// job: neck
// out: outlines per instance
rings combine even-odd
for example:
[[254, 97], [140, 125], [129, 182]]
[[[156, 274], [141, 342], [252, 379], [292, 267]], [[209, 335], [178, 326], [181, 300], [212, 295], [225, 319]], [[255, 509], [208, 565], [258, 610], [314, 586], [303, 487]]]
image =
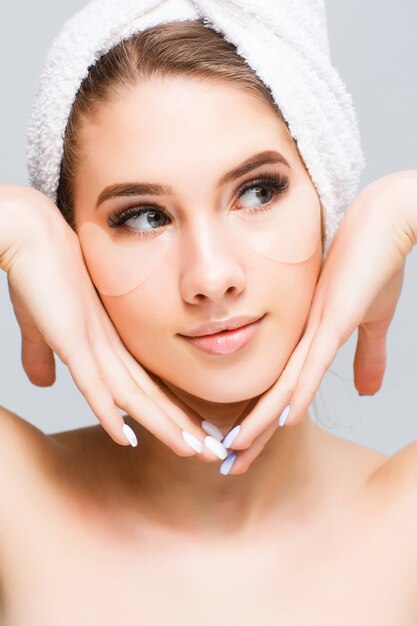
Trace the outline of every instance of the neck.
[[[312, 421], [307, 412], [296, 425], [280, 428], [276, 430], [260, 454], [244, 474], [225, 476], [219, 472], [221, 462], [203, 463], [197, 456], [180, 457], [153, 435], [128, 416], [124, 419], [138, 434], [139, 446], [123, 450], [127, 452], [129, 485], [134, 485], [135, 493], [140, 493], [140, 508], [143, 515], [174, 530], [216, 533], [247, 531], [279, 513], [290, 514], [303, 508], [317, 490], [323, 475], [323, 431]], [[252, 399], [231, 405], [217, 405], [200, 401], [176, 390], [177, 395], [206, 419], [226, 433], [239, 421], [238, 417]]]

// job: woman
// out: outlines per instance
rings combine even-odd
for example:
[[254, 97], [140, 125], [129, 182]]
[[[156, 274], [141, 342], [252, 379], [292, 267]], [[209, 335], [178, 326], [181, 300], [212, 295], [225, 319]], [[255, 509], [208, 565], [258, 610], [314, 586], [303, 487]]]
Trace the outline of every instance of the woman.
[[[273, 624], [415, 624], [416, 616], [415, 461], [410, 447], [391, 457], [328, 435], [303, 414], [292, 428], [277, 428], [249, 471], [231, 477], [236, 455], [223, 450], [233, 442], [222, 439], [280, 375], [303, 332], [322, 265], [323, 225], [320, 198], [287, 127], [261, 90], [250, 95], [231, 81], [200, 80], [163, 74], [132, 85], [121, 75], [100, 100], [97, 82], [107, 78], [104, 67], [128, 69], [142, 36], [154, 37], [153, 44], [186, 29], [197, 46], [204, 40], [222, 46], [222, 39], [199, 22], [159, 27], [109, 52], [91, 73], [83, 94], [72, 109], [61, 172], [58, 207], [79, 238], [86, 264], [101, 300], [128, 352], [159, 382], [196, 413], [214, 439], [205, 458], [191, 436], [183, 439], [197, 454], [181, 459], [153, 431], [152, 414], [140, 424], [128, 414], [125, 423], [138, 434], [139, 446], [115, 447], [100, 425], [47, 436], [4, 410], [0, 453], [5, 469], [0, 486], [3, 502], [14, 502], [2, 511], [2, 601], [6, 626], [84, 624], [169, 624], [214, 623]], [[253, 318], [249, 332], [199, 340], [190, 339], [206, 321], [243, 315]], [[258, 211], [297, 216], [297, 224], [309, 225], [298, 237], [291, 221], [280, 222], [286, 226], [279, 250], [269, 248]], [[1, 259], [16, 291], [21, 248], [10, 246]], [[125, 187], [129, 181], [170, 186], [172, 191], [156, 198]], [[397, 272], [413, 243], [405, 235], [413, 233], [404, 209], [403, 247], [389, 267]], [[229, 176], [251, 157], [252, 167]], [[38, 240], [48, 231], [39, 216]], [[18, 220], [24, 215], [21, 203], [15, 203]], [[45, 201], [37, 216], [52, 209]], [[253, 156], [262, 153], [264, 162], [255, 164]], [[60, 244], [67, 240], [55, 229]]]

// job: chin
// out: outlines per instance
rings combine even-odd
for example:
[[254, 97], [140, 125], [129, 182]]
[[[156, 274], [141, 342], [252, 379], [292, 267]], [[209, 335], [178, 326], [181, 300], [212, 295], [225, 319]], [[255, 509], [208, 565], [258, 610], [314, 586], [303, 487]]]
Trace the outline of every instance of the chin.
[[261, 372], [259, 368], [255, 375], [252, 367], [250, 371], [243, 371], [240, 373], [235, 373], [229, 377], [223, 372], [212, 372], [198, 378], [194, 376], [185, 380], [181, 380], [167, 377], [162, 379], [170, 386], [174, 386], [178, 390], [205, 401], [215, 403], [237, 403], [242, 401], [249, 400], [262, 394], [276, 382], [281, 372], [282, 368], [279, 371], [275, 370], [267, 372]]

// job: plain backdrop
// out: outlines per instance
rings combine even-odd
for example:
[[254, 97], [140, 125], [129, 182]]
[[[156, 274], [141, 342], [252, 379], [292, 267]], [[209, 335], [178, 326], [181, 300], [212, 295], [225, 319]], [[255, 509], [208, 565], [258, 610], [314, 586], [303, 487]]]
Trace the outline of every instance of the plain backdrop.
[[[329, 35], [332, 59], [352, 95], [357, 112], [367, 166], [361, 180], [360, 189], [377, 178], [395, 171], [417, 168], [417, 90], [416, 69], [417, 47], [417, 3], [413, 0], [328, 0], [327, 5]], [[320, 424], [332, 433], [391, 455], [417, 438], [417, 254], [415, 248], [407, 259], [405, 281], [395, 316], [389, 331], [387, 345], [387, 367], [382, 388], [374, 397], [359, 397], [353, 385], [353, 359], [356, 343], [356, 331], [339, 351], [316, 396], [316, 406]], [[5, 3], [0, 3], [0, 68], [1, 72], [0, 127], [0, 181], [28, 184], [25, 156], [25, 135], [28, 118], [38, 79], [47, 50], [65, 20], [86, 4], [84, 0], [39, 0], [35, 3], [24, 0]], [[56, 357], [57, 379], [52, 387], [38, 388], [29, 381], [20, 362], [21, 336], [9, 297], [6, 274], [0, 271], [0, 404], [15, 412], [47, 433], [61, 431], [96, 424], [98, 420], [77, 388], [67, 367]]]

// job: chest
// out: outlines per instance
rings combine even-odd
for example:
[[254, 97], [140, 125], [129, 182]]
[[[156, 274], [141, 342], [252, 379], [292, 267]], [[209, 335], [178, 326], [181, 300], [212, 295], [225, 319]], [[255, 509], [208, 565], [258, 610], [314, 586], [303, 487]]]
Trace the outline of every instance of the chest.
[[10, 535], [5, 554], [7, 562], [5, 626], [147, 626], [209, 626], [237, 623], [241, 626], [285, 624], [291, 626], [415, 626], [414, 581], [403, 536], [387, 521], [381, 524], [345, 515], [332, 516], [318, 524], [300, 523], [292, 530], [276, 528], [276, 535], [260, 536], [250, 543], [218, 538], [200, 540], [146, 532], [79, 510], [59, 506], [55, 503], [42, 511], [19, 519]]

